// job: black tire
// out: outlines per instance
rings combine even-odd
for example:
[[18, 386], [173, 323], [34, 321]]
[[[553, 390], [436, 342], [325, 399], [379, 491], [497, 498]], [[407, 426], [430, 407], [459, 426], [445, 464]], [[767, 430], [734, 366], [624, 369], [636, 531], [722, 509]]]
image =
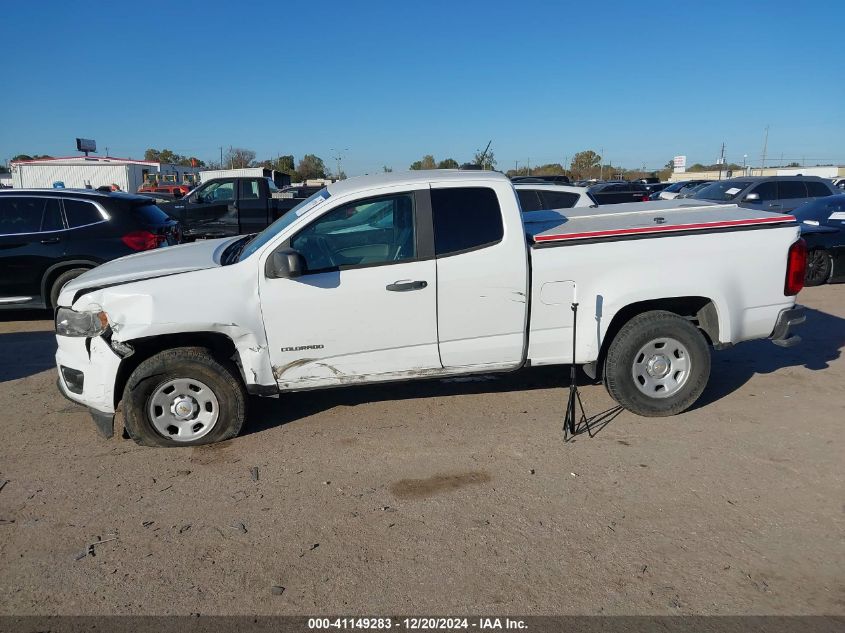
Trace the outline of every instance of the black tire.
[[[207, 349], [199, 347], [182, 347], [161, 352], [142, 362], [131, 374], [124, 389], [123, 398], [124, 426], [128, 434], [136, 443], [146, 446], [173, 447], [195, 446], [223, 441], [234, 437], [240, 432], [246, 416], [246, 398], [244, 388], [235, 368], [228, 363], [216, 360]], [[159, 392], [159, 388], [171, 381], [180, 379], [199, 380], [212, 391], [218, 406], [216, 421], [206, 435], [194, 440], [176, 440], [163, 434], [156, 429], [150, 416], [151, 397]]]
[[75, 268], [61, 273], [53, 282], [49, 290], [49, 303], [48, 308], [55, 308], [57, 305], [59, 295], [63, 286], [72, 280], [89, 270], [88, 268]]
[[823, 249], [813, 249], [808, 254], [804, 285], [808, 287], [823, 285], [827, 282], [830, 276], [832, 265], [831, 256]]
[[[650, 311], [636, 316], [622, 327], [609, 346], [605, 367], [605, 385], [611, 396], [626, 409], [641, 416], [658, 417], [674, 415], [684, 411], [694, 404], [703, 392], [710, 375], [710, 351], [707, 341], [697, 327], [687, 320], [669, 311]], [[688, 368], [675, 393], [660, 397], [655, 390], [651, 396], [643, 391], [648, 388], [645, 384], [641, 387], [634, 376], [635, 361], [645, 361], [640, 352], [648, 343], [665, 338], [680, 342], [686, 353]], [[671, 355], [667, 374], [672, 374]]]

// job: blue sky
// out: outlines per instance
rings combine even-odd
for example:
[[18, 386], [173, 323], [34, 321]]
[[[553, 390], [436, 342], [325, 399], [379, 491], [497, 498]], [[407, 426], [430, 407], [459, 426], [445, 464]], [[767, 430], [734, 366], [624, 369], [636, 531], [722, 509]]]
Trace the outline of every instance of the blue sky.
[[75, 154], [74, 137], [93, 138], [113, 155], [141, 157], [146, 147], [166, 148], [208, 160], [219, 156], [219, 145], [251, 148], [263, 159], [281, 153], [317, 153], [333, 169], [338, 148], [348, 175], [379, 171], [384, 164], [400, 170], [427, 153], [464, 162], [491, 139], [500, 170], [526, 163], [562, 162], [580, 149], [604, 150], [605, 159], [629, 167], [661, 168], [674, 154], [686, 154], [691, 162], [714, 162], [724, 140], [729, 161], [759, 163], [765, 126], [770, 125], [768, 156], [845, 162], [845, 47], [842, 36], [845, 6], [841, 0], [744, 2], [478, 2], [195, 2], [153, 3], [30, 1], [4, 3], [0, 34], [4, 55], [0, 117], [0, 161], [19, 153]]

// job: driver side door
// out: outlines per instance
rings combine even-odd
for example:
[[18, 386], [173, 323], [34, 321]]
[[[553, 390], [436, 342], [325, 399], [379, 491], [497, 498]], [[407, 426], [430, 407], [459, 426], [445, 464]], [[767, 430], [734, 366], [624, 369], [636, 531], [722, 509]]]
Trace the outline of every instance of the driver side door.
[[305, 262], [305, 273], [293, 279], [261, 279], [261, 304], [275, 377], [280, 389], [288, 390], [412, 377], [442, 370], [438, 348], [436, 299], [437, 295], [436, 263], [433, 257], [430, 196], [428, 190], [399, 192], [342, 204], [318, 217], [281, 246], [298, 250]]

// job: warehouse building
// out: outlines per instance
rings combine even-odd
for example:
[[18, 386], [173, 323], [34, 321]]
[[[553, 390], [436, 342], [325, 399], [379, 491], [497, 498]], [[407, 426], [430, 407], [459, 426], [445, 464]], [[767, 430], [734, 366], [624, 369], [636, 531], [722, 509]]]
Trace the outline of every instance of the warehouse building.
[[147, 181], [155, 180], [161, 183], [188, 184], [196, 184], [198, 168], [148, 161], [109, 157], [89, 156], [75, 156], [60, 158], [41, 159], [26, 161], [12, 162], [10, 166], [13, 188], [50, 188], [62, 186], [66, 188], [95, 188], [105, 186], [117, 185], [121, 190], [134, 193]]

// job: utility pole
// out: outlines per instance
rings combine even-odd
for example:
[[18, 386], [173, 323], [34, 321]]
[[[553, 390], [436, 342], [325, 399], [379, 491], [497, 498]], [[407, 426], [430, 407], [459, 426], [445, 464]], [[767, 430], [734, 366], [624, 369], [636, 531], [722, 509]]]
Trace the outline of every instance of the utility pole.
[[604, 152], [603, 148], [600, 148], [600, 179], [598, 180], [603, 180], [603, 166], [604, 160], [603, 158]]
[[767, 148], [767, 143], [769, 131], [769, 124], [765, 128], [764, 143], [761, 158], [761, 169], [760, 174], [762, 177], [765, 166]]
[[107, 145], [105, 148], [105, 156], [108, 157], [109, 155], [109, 149]]
[[530, 156], [527, 160], [527, 175], [529, 176], [531, 175], [530, 160]]
[[722, 167], [724, 163], [724, 157], [725, 143], [723, 142], [721, 146], [721, 151], [719, 161], [719, 173], [718, 180], [722, 180]]
[[515, 162], [515, 175], [519, 176], [519, 170], [518, 166], [519, 162], [517, 159]]
[[223, 167], [223, 147], [221, 146], [219, 146], [220, 154], [220, 164], [221, 170]]

